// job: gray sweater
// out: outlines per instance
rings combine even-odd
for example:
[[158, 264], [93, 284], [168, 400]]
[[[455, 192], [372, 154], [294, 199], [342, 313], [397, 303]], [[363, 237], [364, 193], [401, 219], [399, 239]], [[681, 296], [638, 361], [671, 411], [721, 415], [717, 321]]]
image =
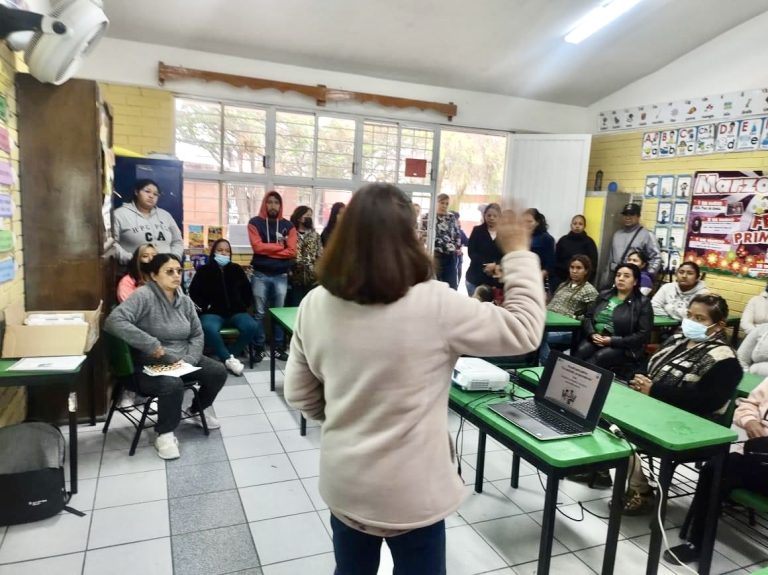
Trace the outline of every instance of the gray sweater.
[[[193, 304], [189, 296], [177, 294], [173, 303], [168, 300], [160, 287], [155, 282], [151, 282], [137, 289], [128, 299], [113, 310], [108, 317], [104, 326], [105, 331], [123, 340], [141, 353], [138, 359], [140, 364], [163, 363], [171, 363], [181, 360], [193, 365], [197, 365], [202, 355], [204, 338], [202, 328]], [[149, 355], [161, 345], [167, 354], [159, 360]]]
[[181, 259], [183, 254], [183, 242], [182, 235], [175, 221], [169, 212], [160, 208], [153, 209], [147, 217], [132, 203], [126, 203], [113, 212], [112, 235], [116, 243], [116, 249], [119, 262], [125, 264], [130, 260], [135, 250], [141, 245], [147, 243], [153, 244], [159, 253], [172, 253]]

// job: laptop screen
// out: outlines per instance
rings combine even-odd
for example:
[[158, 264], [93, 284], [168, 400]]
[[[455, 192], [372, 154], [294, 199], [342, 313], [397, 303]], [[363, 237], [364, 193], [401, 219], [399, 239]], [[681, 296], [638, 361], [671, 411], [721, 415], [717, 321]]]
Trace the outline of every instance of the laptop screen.
[[565, 356], [558, 354], [544, 395], [545, 399], [583, 419], [587, 419], [591, 407], [599, 386], [602, 376], [601, 372], [574, 362]]

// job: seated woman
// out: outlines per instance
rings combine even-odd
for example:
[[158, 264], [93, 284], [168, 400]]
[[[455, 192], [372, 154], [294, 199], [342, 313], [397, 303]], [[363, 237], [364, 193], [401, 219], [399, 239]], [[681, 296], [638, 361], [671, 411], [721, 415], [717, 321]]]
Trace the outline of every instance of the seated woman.
[[641, 295], [648, 296], [653, 290], [653, 278], [647, 270], [648, 263], [648, 259], [645, 253], [641, 250], [632, 250], [627, 254], [626, 261], [629, 263], [635, 264], [641, 270], [640, 291]]
[[[632, 389], [703, 417], [713, 418], [725, 412], [743, 373], [733, 349], [726, 343], [725, 334], [728, 304], [720, 295], [699, 295], [694, 297], [689, 306], [687, 316], [682, 323], [682, 333], [671, 336], [659, 351], [652, 356], [648, 365], [647, 375], [636, 374], [629, 384]], [[640, 465], [639, 457], [635, 456], [635, 464], [630, 464], [629, 489], [623, 513], [636, 516], [654, 509], [654, 496]]]
[[655, 315], [668, 316], [680, 320], [686, 317], [689, 304], [695, 296], [709, 293], [706, 284], [700, 280], [701, 272], [699, 266], [694, 262], [686, 261], [679, 266], [676, 273], [676, 281], [662, 285], [652, 299], [653, 311]]
[[287, 306], [298, 306], [304, 297], [318, 283], [315, 271], [315, 266], [322, 254], [322, 245], [320, 235], [315, 231], [312, 218], [314, 214], [309, 206], [298, 206], [294, 211], [290, 219], [297, 231], [297, 252], [294, 266], [289, 275], [290, 289], [287, 298]]
[[147, 271], [149, 262], [157, 255], [157, 251], [152, 244], [143, 244], [135, 250], [131, 259], [128, 264], [128, 273], [118, 282], [117, 291], [117, 297], [118, 303], [122, 303], [139, 287], [145, 284], [149, 279]]
[[[591, 272], [591, 258], [585, 255], [575, 255], [570, 258], [569, 269], [570, 276], [568, 281], [560, 284], [547, 307], [551, 311], [576, 319], [581, 320], [589, 307], [598, 298], [598, 292], [587, 280]], [[545, 334], [540, 353], [540, 363], [544, 364], [549, 354], [551, 345], [570, 345], [572, 337], [571, 332], [550, 332]]]
[[[768, 439], [768, 378], [752, 391], [746, 399], [739, 400], [739, 404], [734, 413], [734, 424], [746, 430], [748, 440], [744, 446], [744, 453], [731, 452], [725, 462], [720, 488], [720, 498], [721, 502], [733, 490], [741, 488], [756, 492], [764, 496], [768, 496], [768, 467], [765, 452]], [[708, 462], [700, 471], [699, 478], [690, 511], [691, 521], [687, 536], [687, 541], [670, 549], [681, 562], [686, 563], [698, 561], [702, 543], [708, 507], [708, 499], [713, 479], [713, 470]], [[671, 563], [676, 563], [669, 553], [665, 551], [664, 559]]]
[[751, 330], [738, 349], [738, 359], [745, 372], [764, 376], [768, 376], [768, 336], [768, 324], [762, 324]]
[[744, 331], [746, 335], [759, 326], [768, 323], [768, 284], [764, 291], [750, 299], [745, 307], [741, 319], [740, 326]]
[[[203, 331], [193, 303], [187, 296], [179, 293], [182, 269], [179, 259], [174, 254], [159, 254], [150, 263], [148, 271], [151, 281], [136, 290], [131, 297], [112, 311], [105, 322], [104, 330], [128, 343], [135, 351], [136, 379], [140, 393], [158, 397], [157, 434], [154, 444], [159, 456], [164, 459], [177, 459], [180, 455], [177, 439], [173, 433], [181, 419], [185, 379], [199, 382], [198, 403], [193, 402], [188, 411], [191, 420], [201, 426], [199, 411], [204, 410], [209, 430], [221, 427], [210, 408], [227, 378], [227, 372], [222, 364], [202, 355], [203, 345]], [[165, 376], [150, 376], [143, 373], [143, 365], [172, 364], [180, 361], [200, 367], [198, 371], [181, 377]]]
[[623, 366], [628, 362], [638, 363], [643, 358], [643, 347], [648, 341], [652, 326], [653, 315], [650, 301], [639, 292], [640, 270], [635, 264], [625, 263], [617, 267], [614, 278], [614, 287], [601, 293], [593, 304], [587, 311], [582, 321], [583, 340], [577, 349], [576, 357], [607, 369]]
[[483, 223], [474, 227], [468, 240], [468, 253], [470, 260], [470, 264], [466, 274], [466, 287], [469, 295], [473, 296], [478, 286], [486, 285], [492, 288], [501, 288], [501, 283], [494, 276], [495, 271], [503, 256], [495, 241], [497, 224], [501, 215], [501, 207], [495, 203], [489, 203], [483, 211]]
[[[217, 239], [212, 246], [208, 263], [197, 270], [189, 288], [189, 295], [199, 311], [206, 346], [213, 349], [216, 355], [232, 373], [238, 376], [242, 375], [245, 366], [237, 358], [254, 338], [258, 330], [258, 322], [246, 311], [252, 305], [252, 293], [250, 283], [242, 267], [231, 262], [231, 245], [227, 239]], [[225, 344], [219, 330], [225, 327], [232, 327], [237, 329], [239, 333], [237, 340], [229, 347]]]

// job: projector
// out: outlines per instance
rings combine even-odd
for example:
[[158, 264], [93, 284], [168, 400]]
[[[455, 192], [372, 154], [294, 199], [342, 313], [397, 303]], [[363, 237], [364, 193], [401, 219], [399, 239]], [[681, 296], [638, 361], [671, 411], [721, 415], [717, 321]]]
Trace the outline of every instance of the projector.
[[504, 370], [486, 361], [479, 358], [467, 357], [463, 357], [458, 359], [452, 374], [452, 382], [459, 387], [467, 391], [499, 391], [504, 389], [509, 382], [509, 374]]

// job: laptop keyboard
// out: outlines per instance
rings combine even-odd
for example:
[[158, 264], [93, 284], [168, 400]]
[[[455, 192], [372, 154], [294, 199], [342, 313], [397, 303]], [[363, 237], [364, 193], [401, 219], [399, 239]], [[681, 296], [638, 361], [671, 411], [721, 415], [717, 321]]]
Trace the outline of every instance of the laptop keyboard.
[[562, 434], [572, 434], [582, 432], [584, 428], [571, 422], [558, 414], [546, 408], [539, 405], [533, 401], [522, 401], [516, 403], [515, 406], [518, 410]]

